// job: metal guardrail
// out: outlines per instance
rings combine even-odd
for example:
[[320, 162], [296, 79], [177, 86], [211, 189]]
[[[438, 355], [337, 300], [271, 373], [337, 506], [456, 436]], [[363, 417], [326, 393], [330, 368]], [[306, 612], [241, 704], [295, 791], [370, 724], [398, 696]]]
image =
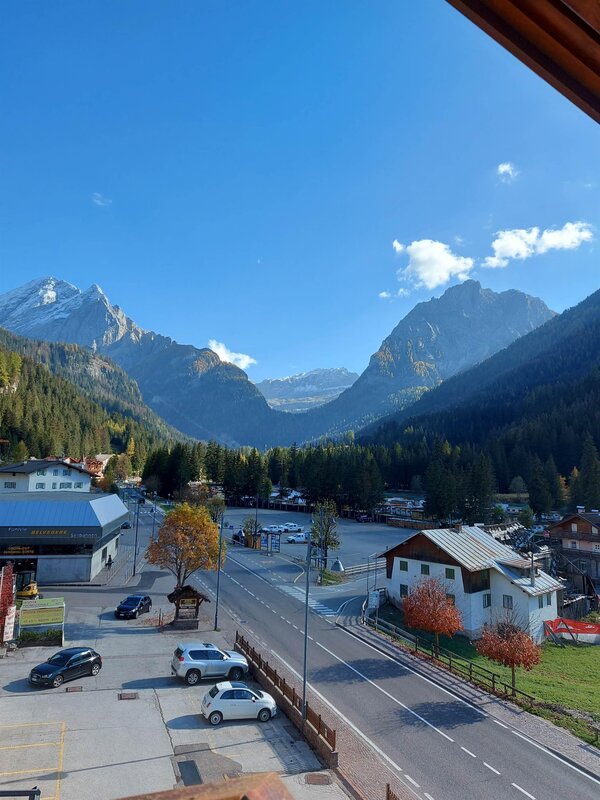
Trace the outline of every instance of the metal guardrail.
[[344, 569], [344, 575], [353, 575], [365, 572], [375, 572], [385, 568], [386, 562], [386, 558], [382, 558], [375, 561], [365, 564], [353, 565]]

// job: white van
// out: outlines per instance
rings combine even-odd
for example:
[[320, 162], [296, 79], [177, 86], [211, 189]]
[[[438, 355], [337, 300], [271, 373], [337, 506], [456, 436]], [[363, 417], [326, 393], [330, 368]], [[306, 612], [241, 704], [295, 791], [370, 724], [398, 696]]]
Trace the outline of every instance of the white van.
[[291, 535], [287, 537], [287, 543], [297, 543], [304, 544], [308, 543], [309, 539], [309, 533], [305, 532], [296, 533]]

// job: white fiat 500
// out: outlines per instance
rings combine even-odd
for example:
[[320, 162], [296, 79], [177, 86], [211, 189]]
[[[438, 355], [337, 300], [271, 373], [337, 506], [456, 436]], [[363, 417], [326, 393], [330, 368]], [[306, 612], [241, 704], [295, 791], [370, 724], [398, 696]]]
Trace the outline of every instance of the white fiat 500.
[[201, 706], [201, 714], [213, 725], [217, 725], [224, 720], [255, 719], [265, 723], [277, 714], [277, 706], [272, 696], [263, 691], [251, 689], [243, 682], [230, 681], [216, 684], [204, 696]]

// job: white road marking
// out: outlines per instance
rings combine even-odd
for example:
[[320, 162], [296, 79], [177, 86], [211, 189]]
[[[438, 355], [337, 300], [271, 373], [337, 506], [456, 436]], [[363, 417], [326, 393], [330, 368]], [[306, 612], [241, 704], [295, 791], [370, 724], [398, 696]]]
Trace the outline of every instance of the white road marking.
[[445, 688], [439, 684], [421, 674], [397, 659], [385, 653], [341, 627], [339, 629], [354, 639], [358, 639], [364, 646], [374, 651], [411, 673], [425, 682], [470, 708], [482, 716], [487, 717], [488, 715], [476, 706], [465, 700], [452, 691]]
[[455, 742], [452, 738], [409, 707], [396, 698], [354, 667], [327, 648], [319, 642], [316, 642], [317, 645], [349, 669], [358, 675], [391, 700], [406, 710], [435, 731], [451, 742]]
[[563, 759], [559, 756], [533, 740], [513, 729], [512, 733], [535, 747], [541, 750], [548, 755], [582, 775], [598, 785], [600, 785], [600, 780], [587, 773], [571, 763]]
[[515, 783], [510, 784], [521, 792], [531, 800], [535, 800], [535, 797], [531, 794]]
[[420, 786], [412, 777], [407, 774], [405, 774], [405, 778], [416, 787], [419, 788], [420, 788]]
[[493, 767], [486, 762], [483, 762], [484, 766], [493, 772], [497, 775], [500, 775], [501, 773]]
[[507, 729], [510, 727], [506, 725], [498, 720], [494, 719], [493, 722], [503, 728]]
[[474, 758], [476, 758], [476, 755], [466, 748], [462, 746], [461, 745], [461, 749], [470, 756]]
[[[402, 775], [396, 773], [402, 773], [403, 769], [397, 764], [367, 736], [348, 718], [322, 694], [308, 682], [309, 689], [346, 724], [360, 738], [365, 742], [382, 758], [385, 763], [383, 765], [411, 791], [416, 796], [418, 796], [411, 787], [406, 784]], [[276, 651], [271, 650], [274, 656], [280, 660], [298, 679], [302, 680], [302, 675], [296, 670], [280, 655]]]
[[429, 793], [425, 792], [424, 793], [424, 797], [428, 799], [426, 800], [434, 800], [434, 799]]

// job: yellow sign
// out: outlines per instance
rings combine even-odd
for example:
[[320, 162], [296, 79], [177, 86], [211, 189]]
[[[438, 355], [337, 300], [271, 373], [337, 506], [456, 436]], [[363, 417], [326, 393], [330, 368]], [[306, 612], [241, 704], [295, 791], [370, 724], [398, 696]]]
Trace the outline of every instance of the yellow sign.
[[47, 598], [49, 599], [28, 600], [23, 602], [20, 613], [19, 621], [21, 627], [62, 624], [64, 621], [65, 611], [64, 598]]
[[181, 605], [179, 606], [195, 606], [197, 601], [195, 599], [191, 598], [186, 598], [181, 600], [180, 600], [179, 604]]

